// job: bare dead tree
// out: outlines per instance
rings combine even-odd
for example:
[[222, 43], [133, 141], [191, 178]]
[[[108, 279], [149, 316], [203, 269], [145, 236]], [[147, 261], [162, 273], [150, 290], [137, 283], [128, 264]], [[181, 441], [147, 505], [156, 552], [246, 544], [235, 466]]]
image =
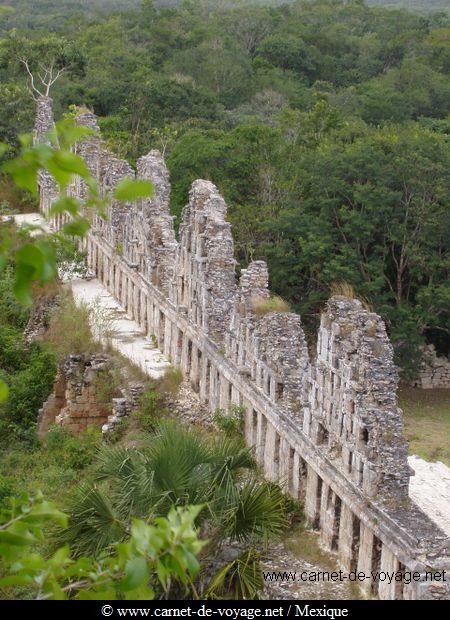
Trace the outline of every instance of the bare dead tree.
[[34, 99], [36, 100], [40, 97], [49, 96], [50, 90], [54, 83], [67, 71], [67, 67], [55, 68], [55, 62], [53, 62], [47, 67], [41, 63], [38, 63], [38, 68], [34, 73], [31, 69], [29, 59], [25, 57], [19, 57], [19, 61], [24, 65], [28, 75], [28, 87]]

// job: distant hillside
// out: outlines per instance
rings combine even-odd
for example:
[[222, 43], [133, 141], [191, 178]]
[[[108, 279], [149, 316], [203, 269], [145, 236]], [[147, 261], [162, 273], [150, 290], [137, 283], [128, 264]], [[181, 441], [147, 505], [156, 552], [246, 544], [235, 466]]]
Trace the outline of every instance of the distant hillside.
[[396, 8], [400, 7], [415, 11], [424, 13], [427, 12], [450, 10], [450, 0], [366, 0], [366, 4], [373, 6], [379, 6]]
[[[142, 0], [0, 0], [0, 6], [8, 6], [14, 8], [15, 12], [8, 16], [2, 18], [1, 30], [14, 27], [58, 29], [61, 24], [69, 17], [78, 14], [89, 17], [94, 17], [116, 11], [125, 11], [138, 8]], [[435, 11], [450, 10], [450, 0], [366, 0], [367, 5], [397, 8], [407, 8], [414, 11], [424, 13]], [[238, 0], [196, 0], [216, 6], [230, 6], [242, 3]], [[248, 4], [264, 4], [279, 5], [284, 3], [291, 4], [296, 0], [248, 0]], [[181, 4], [181, 0], [155, 0], [155, 6], [162, 7], [174, 7]]]
[[58, 30], [65, 20], [77, 14], [83, 14], [83, 16], [93, 17], [113, 11], [134, 9], [139, 6], [141, 0], [0, 0], [0, 6], [12, 7], [15, 11], [3, 16], [0, 22], [0, 30], [7, 30], [15, 27], [22, 28]]

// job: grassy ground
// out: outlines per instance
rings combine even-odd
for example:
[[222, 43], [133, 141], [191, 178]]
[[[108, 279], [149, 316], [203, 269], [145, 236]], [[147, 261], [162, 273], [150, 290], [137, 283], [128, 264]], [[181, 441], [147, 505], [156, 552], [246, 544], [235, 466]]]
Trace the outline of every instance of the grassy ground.
[[404, 412], [405, 433], [409, 443], [409, 454], [415, 454], [428, 461], [441, 461], [450, 467], [450, 390], [424, 390], [416, 388], [402, 388], [399, 393], [399, 403]]
[[62, 429], [55, 428], [48, 434], [46, 443], [42, 445], [32, 445], [20, 444], [9, 447], [2, 445], [0, 455], [0, 499], [23, 492], [33, 494], [38, 490], [42, 491], [47, 499], [55, 501], [62, 510], [68, 495], [75, 486], [85, 477], [101, 443], [101, 432], [96, 429], [91, 429], [78, 438], [73, 437]]

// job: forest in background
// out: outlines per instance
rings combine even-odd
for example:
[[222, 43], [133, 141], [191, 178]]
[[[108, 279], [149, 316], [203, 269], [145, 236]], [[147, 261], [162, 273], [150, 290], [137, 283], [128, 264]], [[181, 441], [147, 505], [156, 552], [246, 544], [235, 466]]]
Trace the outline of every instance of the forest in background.
[[[121, 12], [139, 9], [142, 0], [3, 0], [0, 5], [12, 9], [0, 25], [0, 30], [8, 30], [14, 27], [25, 27], [34, 29], [45, 28], [52, 30], [59, 29], [68, 18], [79, 15], [93, 19], [101, 18], [113, 12]], [[296, 0], [154, 0], [154, 6], [158, 8], [173, 8], [190, 5], [200, 7], [204, 10], [217, 9], [228, 9], [232, 7], [244, 7], [250, 5], [268, 6], [273, 7], [295, 3]], [[423, 14], [444, 11], [448, 13], [450, 9], [450, 0], [367, 0], [366, 4], [370, 6], [379, 6], [396, 9], [403, 8]]]
[[[0, 136], [15, 149], [18, 134], [31, 130], [34, 106], [16, 50], [25, 49], [36, 62], [39, 48], [59, 42], [77, 56], [76, 69], [61, 79], [52, 91], [58, 117], [75, 104], [87, 104], [99, 115], [103, 135], [113, 150], [133, 163], [138, 156], [155, 147], [164, 151], [172, 177], [172, 211], [179, 217], [191, 181], [202, 176], [216, 183], [228, 202], [240, 267], [259, 257], [269, 262], [272, 290], [287, 299], [303, 318], [306, 327], [313, 335], [319, 312], [335, 282], [347, 282], [384, 317], [406, 377], [418, 369], [421, 343], [434, 342], [440, 352], [448, 352], [449, 326], [448, 244], [449, 234], [448, 198], [450, 162], [448, 143], [450, 87], [450, 32], [448, 16], [440, 12], [426, 16], [411, 12], [366, 6], [362, 1], [323, 0], [267, 6], [247, 2], [233, 8], [189, 1], [177, 8], [158, 8], [158, 2], [89, 2], [89, 11], [66, 11], [64, 2], [18, 2], [19, 10], [0, 16]], [[121, 12], [95, 12], [104, 5], [120, 4]], [[15, 200], [2, 180], [3, 198], [16, 207]], [[48, 7], [30, 16], [29, 6]]]

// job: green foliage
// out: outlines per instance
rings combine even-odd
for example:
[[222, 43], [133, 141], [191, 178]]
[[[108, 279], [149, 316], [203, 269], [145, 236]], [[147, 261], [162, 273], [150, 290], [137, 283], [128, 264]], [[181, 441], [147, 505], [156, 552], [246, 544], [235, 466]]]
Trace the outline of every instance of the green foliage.
[[7, 400], [0, 404], [0, 420], [2, 424], [9, 423], [25, 429], [35, 425], [37, 420], [37, 412], [50, 393], [56, 373], [56, 362], [54, 354], [38, 344], [34, 344], [25, 359], [22, 369], [14, 372], [4, 378], [10, 390]]
[[153, 192], [153, 186], [149, 181], [141, 180], [135, 180], [127, 178], [118, 183], [114, 191], [114, 196], [117, 200], [124, 201], [131, 201], [139, 198], [152, 196]]
[[271, 484], [259, 481], [251, 474], [255, 466], [249, 450], [236, 438], [212, 438], [198, 430], [192, 431], [172, 422], [166, 422], [156, 427], [154, 433], [138, 448], [130, 449], [120, 445], [103, 447], [91, 479], [78, 488], [69, 506], [69, 528], [61, 532], [59, 541], [69, 543], [76, 555], [99, 555], [116, 542], [125, 539], [133, 517], [145, 520], [169, 514], [172, 505], [203, 504], [207, 506], [197, 519], [198, 525], [210, 534], [209, 552], [214, 553], [221, 541], [228, 538], [246, 543], [267, 542], [271, 537], [280, 535], [287, 523], [284, 498], [279, 488]]
[[29, 80], [29, 88], [33, 95], [48, 96], [53, 85], [63, 74], [67, 73], [72, 76], [83, 76], [86, 60], [81, 50], [72, 42], [53, 33], [38, 39], [20, 36], [16, 30], [12, 30], [2, 42], [2, 51], [4, 59], [18, 62], [23, 66]]
[[222, 536], [228, 535], [233, 539], [243, 542], [262, 540], [266, 545], [271, 538], [280, 536], [287, 524], [285, 513], [285, 503], [280, 487], [266, 482], [259, 483], [254, 480], [249, 480], [237, 492], [236, 488], [228, 495], [221, 523]]
[[168, 409], [160, 392], [158, 392], [154, 386], [147, 388], [140, 398], [137, 411], [135, 412], [134, 417], [143, 431], [150, 432], [153, 430], [158, 422], [168, 414]]
[[71, 598], [96, 600], [135, 599], [150, 600], [155, 597], [155, 591], [168, 592], [174, 581], [186, 589], [200, 569], [196, 556], [205, 544], [198, 537], [194, 524], [202, 508], [198, 506], [171, 509], [166, 518], [157, 518], [152, 525], [139, 520], [133, 520], [127, 540], [116, 546], [109, 554], [97, 559], [82, 557], [72, 560], [68, 546], [58, 548], [48, 559], [31, 549], [34, 545], [44, 540], [46, 524], [53, 523], [65, 528], [67, 521], [66, 515], [59, 511], [54, 504], [44, 500], [40, 493], [32, 497], [13, 498], [0, 513], [0, 553], [7, 575], [0, 579], [0, 587], [26, 586], [32, 591], [32, 598], [43, 600], [47, 599], [64, 600]]
[[137, 422], [141, 429], [147, 432], [152, 432], [156, 427], [158, 423], [169, 415], [169, 410], [167, 404], [167, 397], [175, 397], [183, 378], [181, 371], [171, 366], [166, 369], [164, 376], [156, 380], [148, 381], [146, 389], [139, 399], [138, 407], [133, 417]]
[[213, 421], [217, 428], [225, 433], [225, 434], [230, 435], [238, 434], [243, 432], [245, 408], [236, 405], [232, 405], [226, 412], [224, 409], [216, 409], [213, 415]]
[[350, 141], [325, 140], [316, 149], [304, 151], [301, 155], [302, 178], [295, 182], [295, 191], [301, 198], [293, 201], [271, 225], [270, 239], [282, 239], [277, 246], [271, 240], [264, 245], [275, 289], [282, 295], [289, 296], [306, 319], [328, 295], [332, 282], [345, 281], [352, 285], [357, 295], [366, 298], [387, 321], [391, 336], [399, 354], [403, 348], [406, 353], [403, 357], [404, 369], [413, 372], [418, 355], [410, 356], [427, 334], [447, 329], [448, 320], [447, 241], [449, 230], [445, 196], [450, 185], [448, 147], [445, 137], [415, 126], [388, 126], [381, 129], [367, 130]]
[[45, 448], [50, 453], [55, 455], [61, 452], [64, 463], [66, 467], [77, 471], [84, 469], [90, 465], [97, 456], [101, 443], [101, 432], [96, 428], [92, 426], [87, 429], [81, 436], [75, 436], [61, 426], [53, 426], [49, 430], [45, 437]]
[[219, 599], [231, 594], [232, 598], [236, 600], [245, 599], [255, 600], [259, 598], [259, 594], [263, 588], [264, 584], [260, 563], [260, 558], [258, 553], [253, 549], [249, 549], [242, 554], [237, 558], [220, 569], [212, 578], [205, 593], [205, 597], [209, 599]]
[[76, 305], [71, 294], [67, 292], [61, 296], [58, 305], [54, 308], [50, 316], [50, 324], [45, 336], [46, 340], [50, 343], [59, 360], [62, 360], [69, 355], [91, 355], [99, 350], [99, 344], [94, 341], [90, 327], [89, 319], [90, 315], [88, 305]]
[[29, 315], [29, 309], [20, 304], [13, 293], [14, 273], [12, 265], [8, 265], [1, 273], [0, 284], [0, 315], [3, 323], [22, 330], [25, 328]]
[[17, 494], [18, 490], [32, 493], [39, 487], [49, 499], [58, 501], [59, 505], [64, 505], [65, 499], [74, 487], [89, 470], [91, 465], [96, 458], [98, 450], [102, 443], [101, 432], [97, 429], [91, 428], [75, 437], [60, 427], [52, 427], [43, 442], [38, 442], [30, 430], [13, 433], [10, 429], [1, 436], [6, 440], [2, 445], [0, 456], [0, 470], [2, 474], [4, 483], [12, 488], [11, 495]]
[[3, 277], [0, 281], [0, 307], [2, 311], [0, 323], [0, 378], [3, 382], [3, 399], [0, 397], [0, 442], [5, 445], [13, 438], [34, 442], [34, 429], [38, 411], [50, 392], [56, 372], [56, 366], [54, 354], [38, 341], [26, 346], [22, 332], [29, 314], [17, 301], [13, 292], [14, 283], [12, 267], [8, 265], [3, 272]]

